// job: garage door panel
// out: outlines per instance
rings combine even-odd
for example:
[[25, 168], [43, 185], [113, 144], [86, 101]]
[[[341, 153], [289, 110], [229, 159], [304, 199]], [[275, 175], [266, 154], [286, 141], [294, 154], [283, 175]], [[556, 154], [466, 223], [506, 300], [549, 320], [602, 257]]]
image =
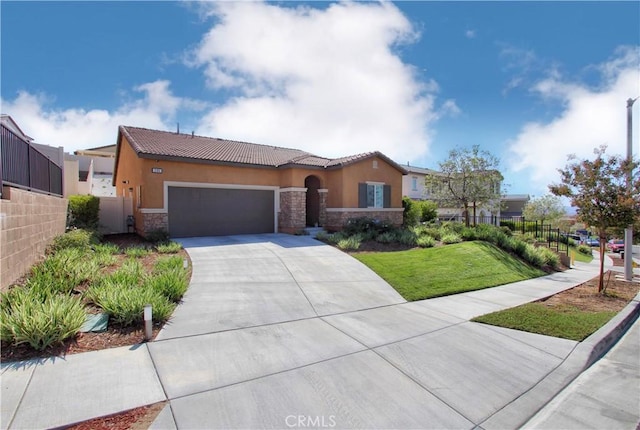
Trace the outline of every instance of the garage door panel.
[[241, 234], [274, 233], [274, 190], [259, 190], [237, 189], [169, 187], [168, 192], [169, 232], [172, 237], [212, 236]]

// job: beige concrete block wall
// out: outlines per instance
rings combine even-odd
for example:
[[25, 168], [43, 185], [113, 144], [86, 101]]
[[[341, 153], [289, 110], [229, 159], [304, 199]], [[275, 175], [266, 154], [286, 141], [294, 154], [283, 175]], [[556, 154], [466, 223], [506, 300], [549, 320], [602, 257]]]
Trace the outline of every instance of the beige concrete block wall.
[[59, 197], [55, 197], [8, 187], [3, 187], [0, 202], [0, 289], [4, 290], [20, 277], [29, 271], [31, 266], [42, 258], [47, 245], [51, 243], [54, 237], [65, 232], [67, 208], [67, 200]]

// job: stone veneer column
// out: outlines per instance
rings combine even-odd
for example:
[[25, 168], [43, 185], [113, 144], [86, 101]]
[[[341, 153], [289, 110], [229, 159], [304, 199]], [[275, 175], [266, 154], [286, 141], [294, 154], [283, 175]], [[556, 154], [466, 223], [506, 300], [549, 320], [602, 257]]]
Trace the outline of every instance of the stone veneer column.
[[325, 226], [327, 222], [327, 203], [328, 189], [318, 189], [319, 197], [319, 226]]
[[169, 228], [168, 221], [168, 213], [148, 213], [142, 212], [141, 214], [143, 222], [142, 221], [142, 226], [136, 226], [136, 230], [143, 236], [145, 236], [149, 233], [156, 230], [163, 230], [168, 232]]
[[278, 231], [286, 233], [294, 233], [306, 227], [306, 194], [307, 188], [290, 187], [279, 189], [280, 199], [280, 206], [278, 216]]

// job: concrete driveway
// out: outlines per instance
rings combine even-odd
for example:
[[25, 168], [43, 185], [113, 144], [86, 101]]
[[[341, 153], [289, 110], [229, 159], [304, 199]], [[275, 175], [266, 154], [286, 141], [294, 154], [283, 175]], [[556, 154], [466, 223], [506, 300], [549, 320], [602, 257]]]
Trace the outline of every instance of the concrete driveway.
[[[388, 284], [354, 258], [310, 238], [275, 234], [269, 235], [186, 239], [181, 241], [193, 260], [193, 278], [188, 292], [171, 321], [148, 347], [169, 404], [154, 423], [155, 428], [397, 428], [496, 428], [515, 427], [530, 415], [497, 414], [558, 367], [574, 348], [576, 342], [485, 326], [466, 321], [470, 316], [531, 301], [531, 285], [511, 285], [508, 290], [467, 298], [458, 309], [449, 300], [406, 303]], [[544, 290], [563, 289], [562, 278]], [[564, 289], [576, 279], [566, 279]]]

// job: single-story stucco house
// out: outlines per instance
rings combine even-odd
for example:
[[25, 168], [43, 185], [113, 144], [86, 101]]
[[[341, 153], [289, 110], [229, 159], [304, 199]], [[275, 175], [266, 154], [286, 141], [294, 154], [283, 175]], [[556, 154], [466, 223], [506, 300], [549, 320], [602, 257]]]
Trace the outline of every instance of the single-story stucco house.
[[408, 172], [379, 151], [336, 159], [323, 158], [300, 150], [126, 126], [119, 126], [113, 183], [119, 196], [132, 196], [136, 231], [143, 235], [158, 229], [167, 230], [172, 237], [184, 237], [278, 232], [295, 233], [309, 226], [321, 226], [329, 230], [339, 230], [349, 218], [368, 216], [398, 225], [402, 224], [402, 177]]

